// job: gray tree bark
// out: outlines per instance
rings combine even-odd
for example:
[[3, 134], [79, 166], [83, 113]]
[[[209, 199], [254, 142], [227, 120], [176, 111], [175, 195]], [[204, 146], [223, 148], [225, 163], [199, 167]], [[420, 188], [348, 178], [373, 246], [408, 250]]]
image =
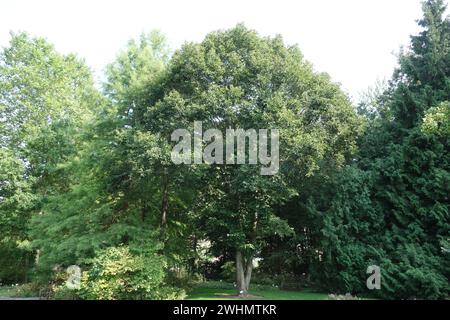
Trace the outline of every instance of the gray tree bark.
[[239, 295], [243, 297], [248, 296], [248, 290], [249, 290], [253, 267], [253, 256], [248, 257], [244, 257], [244, 256], [240, 250], [237, 250], [236, 255], [236, 272], [237, 286], [239, 293]]

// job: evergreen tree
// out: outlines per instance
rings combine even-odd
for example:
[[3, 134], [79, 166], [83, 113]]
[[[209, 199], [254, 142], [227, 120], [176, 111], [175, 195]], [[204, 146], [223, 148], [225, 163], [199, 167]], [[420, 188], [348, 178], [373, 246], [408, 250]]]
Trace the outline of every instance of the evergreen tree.
[[449, 256], [442, 249], [442, 242], [449, 238], [450, 226], [450, 161], [448, 136], [431, 133], [425, 135], [422, 130], [422, 118], [435, 107], [448, 109], [450, 74], [450, 20], [443, 16], [445, 8], [442, 0], [430, 0], [423, 3], [424, 17], [418, 23], [423, 29], [419, 36], [412, 36], [410, 48], [400, 55], [400, 63], [388, 90], [380, 99], [384, 105], [381, 115], [370, 123], [367, 133], [360, 142], [360, 153], [356, 163], [349, 166], [340, 175], [334, 183], [331, 205], [327, 211], [323, 229], [324, 263], [318, 266], [325, 273], [324, 283], [333, 284], [336, 290], [368, 294], [365, 284], [367, 266], [380, 265], [382, 272], [382, 290], [375, 294], [387, 298], [445, 298], [449, 292]]

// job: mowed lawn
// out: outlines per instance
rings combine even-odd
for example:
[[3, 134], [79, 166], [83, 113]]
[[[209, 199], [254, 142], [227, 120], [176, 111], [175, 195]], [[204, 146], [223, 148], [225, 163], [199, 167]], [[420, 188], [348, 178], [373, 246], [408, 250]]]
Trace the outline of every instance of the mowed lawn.
[[[283, 290], [273, 289], [259, 289], [251, 290], [249, 298], [246, 300], [328, 300], [328, 294], [315, 293], [306, 291], [281, 291]], [[226, 288], [211, 288], [199, 286], [189, 291], [186, 300], [238, 300], [236, 289]], [[0, 298], [8, 298], [20, 296], [18, 293], [18, 287], [0, 287]]]
[[0, 287], [0, 297], [9, 297], [13, 294], [13, 290], [9, 287]]
[[18, 289], [18, 287], [4, 286], [0, 286], [0, 298], [15, 297], [13, 296], [17, 295]]
[[[328, 294], [315, 293], [306, 291], [284, 291], [276, 289], [269, 289], [265, 290], [261, 289], [257, 289], [253, 290], [250, 290], [250, 296], [247, 300], [328, 300]], [[187, 300], [238, 300], [236, 289], [220, 289], [197, 287], [188, 292]]]

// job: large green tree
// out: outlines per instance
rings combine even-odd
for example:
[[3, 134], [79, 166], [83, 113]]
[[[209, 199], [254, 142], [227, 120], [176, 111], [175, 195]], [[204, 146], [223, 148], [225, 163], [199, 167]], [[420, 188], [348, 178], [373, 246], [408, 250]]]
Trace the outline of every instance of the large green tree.
[[40, 212], [42, 206], [52, 194], [66, 191], [70, 180], [70, 174], [65, 168], [65, 162], [74, 155], [81, 142], [80, 136], [87, 121], [98, 108], [101, 99], [99, 94], [94, 87], [90, 71], [82, 61], [73, 55], [63, 55], [56, 52], [52, 45], [42, 38], [31, 38], [26, 33], [11, 34], [10, 45], [0, 53], [0, 147], [2, 165], [0, 171], [1, 186], [0, 205], [0, 242], [15, 243], [22, 248], [28, 237], [28, 224], [31, 214]]
[[[143, 96], [153, 88], [164, 68], [166, 57], [162, 36], [156, 32], [150, 35], [143, 35], [139, 41], [130, 41], [127, 47], [107, 69], [107, 81], [105, 85], [105, 94], [108, 100], [84, 129], [82, 144], [75, 154], [67, 160], [65, 166], [72, 176], [66, 190], [52, 195], [43, 208], [42, 213], [34, 218], [32, 233], [35, 247], [42, 248], [41, 261], [48, 270], [57, 264], [66, 265], [85, 262], [94, 255], [95, 251], [105, 247], [129, 243], [133, 237], [145, 238], [145, 234], [151, 233], [152, 217], [147, 215], [147, 210], [153, 209], [155, 198], [154, 189], [149, 179], [153, 163], [159, 159], [160, 149], [157, 138], [151, 135], [141, 132], [135, 122], [135, 113], [139, 108]], [[144, 169], [143, 162], [148, 166]]]
[[[162, 170], [170, 159], [170, 152], [160, 135], [143, 129], [142, 118], [147, 106], [155, 101], [167, 62], [167, 47], [163, 36], [155, 32], [129, 42], [127, 47], [107, 69], [107, 80], [104, 85], [107, 102], [89, 125], [85, 127], [83, 144], [65, 164], [72, 176], [66, 191], [52, 195], [42, 209], [42, 214], [33, 217], [31, 234], [34, 246], [40, 249], [40, 269], [47, 280], [53, 276], [52, 271], [56, 266], [65, 267], [76, 264], [86, 271], [79, 295], [90, 298], [105, 298], [108, 291], [109, 298], [161, 298], [170, 296], [172, 290], [165, 282], [167, 267], [166, 261], [171, 258], [157, 230], [160, 226], [160, 202], [165, 193], [160, 190]], [[140, 263], [132, 269], [126, 266], [112, 270], [108, 269], [110, 264], [122, 264], [114, 258], [127, 264]], [[128, 283], [129, 287], [117, 286], [118, 282]]]
[[[272, 176], [261, 175], [262, 164], [254, 165], [223, 165], [216, 163], [201, 165], [181, 165], [185, 173], [194, 170], [201, 176], [202, 186], [196, 192], [196, 201], [185, 211], [195, 218], [198, 229], [204, 230], [206, 239], [214, 246], [224, 247], [235, 255], [237, 288], [243, 295], [248, 292], [254, 261], [269, 236], [274, 235], [281, 237], [293, 234], [292, 228], [275, 214], [275, 208], [298, 193], [297, 188], [304, 179], [317, 173], [325, 163], [342, 164], [355, 148], [355, 133], [359, 127], [359, 121], [348, 99], [337, 86], [330, 81], [327, 75], [313, 72], [311, 65], [305, 61], [298, 48], [285, 46], [280, 37], [262, 38], [253, 31], [239, 25], [233, 29], [210, 33], [202, 43], [187, 43], [172, 57], [164, 84], [164, 96], [153, 106], [149, 106], [144, 124], [152, 132], [169, 132], [176, 129], [187, 129], [194, 137], [194, 121], [202, 121], [204, 132], [209, 129], [217, 129], [225, 135], [226, 129], [280, 129], [280, 171]], [[248, 148], [245, 159], [249, 159]]]
[[322, 283], [341, 291], [357, 293], [368, 293], [365, 283], [367, 266], [380, 265], [382, 273], [382, 288], [374, 294], [386, 298], [445, 298], [449, 292], [449, 256], [442, 248], [450, 233], [450, 172], [449, 137], [444, 134], [447, 123], [441, 123], [448, 111], [450, 68], [450, 20], [444, 16], [445, 6], [442, 0], [430, 0], [423, 3], [424, 16], [418, 23], [423, 29], [419, 35], [411, 37], [411, 45], [401, 53], [398, 67], [388, 88], [375, 102], [378, 115], [369, 121], [366, 135], [360, 140], [360, 151], [355, 163], [345, 169], [332, 184], [331, 200], [324, 219], [323, 240], [324, 261], [318, 268]]

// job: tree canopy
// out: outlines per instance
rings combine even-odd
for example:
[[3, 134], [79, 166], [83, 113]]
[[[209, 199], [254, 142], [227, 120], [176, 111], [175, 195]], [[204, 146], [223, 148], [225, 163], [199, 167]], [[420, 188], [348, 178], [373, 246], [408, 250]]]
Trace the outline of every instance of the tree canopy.
[[[45, 39], [12, 32], [9, 46], [0, 52], [0, 283], [33, 282], [56, 298], [107, 299], [183, 299], [183, 290], [198, 279], [234, 281], [239, 295], [248, 295], [254, 282], [288, 289], [310, 287], [336, 293], [388, 299], [444, 299], [449, 297], [450, 243], [450, 128], [450, 21], [445, 15], [446, 6], [442, 0], [429, 0], [423, 3], [423, 18], [418, 21], [421, 30], [400, 53], [398, 66], [389, 82], [379, 85], [357, 106], [327, 74], [316, 72], [297, 46], [286, 46], [281, 36], [264, 37], [241, 24], [230, 29], [211, 32], [200, 42], [189, 42], [172, 52], [164, 35], [157, 30], [130, 41], [107, 68], [101, 90], [95, 84], [90, 70], [78, 56], [60, 54]], [[378, 266], [382, 276], [380, 291], [367, 287], [368, 267]], [[79, 289], [68, 289], [66, 267], [80, 266]]]

